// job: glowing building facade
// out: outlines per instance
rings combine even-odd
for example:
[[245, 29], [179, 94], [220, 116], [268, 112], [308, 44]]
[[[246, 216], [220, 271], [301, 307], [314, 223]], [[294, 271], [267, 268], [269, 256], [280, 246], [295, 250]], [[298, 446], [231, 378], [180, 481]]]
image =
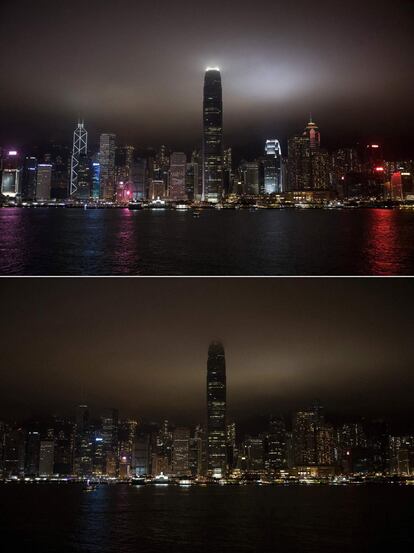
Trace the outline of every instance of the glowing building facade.
[[281, 147], [279, 141], [275, 139], [266, 140], [265, 149], [265, 153], [266, 155], [263, 161], [264, 169], [264, 194], [270, 194], [280, 193], [283, 191], [282, 178], [282, 158]]
[[81, 159], [87, 157], [87, 150], [88, 134], [84, 126], [84, 122], [78, 122], [78, 125], [74, 132], [73, 139], [73, 144], [71, 160], [70, 181], [70, 196], [76, 198], [78, 197], [79, 193], [78, 179], [79, 167]]
[[205, 75], [204, 86], [203, 111], [203, 193], [202, 197], [204, 201], [212, 203], [220, 202], [223, 194], [223, 115], [221, 76], [219, 68], [207, 68]]

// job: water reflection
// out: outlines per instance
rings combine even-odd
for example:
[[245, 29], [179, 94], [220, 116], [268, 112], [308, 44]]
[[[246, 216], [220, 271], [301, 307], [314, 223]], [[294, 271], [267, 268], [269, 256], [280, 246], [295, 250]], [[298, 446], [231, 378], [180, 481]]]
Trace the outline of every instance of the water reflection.
[[404, 272], [404, 253], [401, 244], [399, 212], [388, 209], [376, 209], [374, 210], [369, 210], [368, 232], [365, 238], [366, 243], [363, 248], [367, 255], [368, 274], [379, 275], [397, 275]]
[[209, 210], [196, 219], [189, 213], [177, 213], [173, 211], [130, 211], [126, 209], [90, 210], [64, 209], [0, 209], [0, 274], [53, 275], [396, 275], [414, 275], [414, 213], [395, 210], [344, 210], [340, 211], [306, 210], [221, 211]]

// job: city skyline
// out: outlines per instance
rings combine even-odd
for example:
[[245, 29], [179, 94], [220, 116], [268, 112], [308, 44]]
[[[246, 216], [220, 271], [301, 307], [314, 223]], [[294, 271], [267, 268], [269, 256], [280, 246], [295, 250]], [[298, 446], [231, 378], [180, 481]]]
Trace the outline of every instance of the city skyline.
[[[200, 76], [206, 66], [220, 66], [225, 80], [224, 101], [226, 107], [225, 140], [238, 148], [242, 145], [253, 150], [267, 138], [274, 136], [285, 142], [309, 112], [314, 112], [319, 124], [327, 129], [326, 144], [332, 147], [358, 140], [363, 129], [368, 140], [388, 142], [389, 149], [407, 155], [413, 127], [413, 114], [410, 101], [413, 85], [409, 70], [412, 41], [409, 24], [412, 14], [412, 4], [400, 0], [391, 10], [387, 2], [349, 3], [345, 6], [333, 6], [325, 1], [309, 6], [303, 1], [291, 6], [267, 1], [262, 10], [254, 12], [255, 26], [250, 25], [252, 13], [239, 3], [230, 2], [220, 8], [221, 17], [213, 28], [194, 16], [194, 6], [183, 0], [173, 9], [163, 6], [161, 19], [158, 4], [137, 7], [131, 0], [122, 0], [123, 10], [113, 4], [90, 3], [83, 8], [81, 21], [77, 16], [79, 1], [57, 3], [45, 1], [37, 5], [23, 1], [26, 18], [32, 25], [21, 25], [12, 1], [3, 4], [1, 37], [13, 36], [13, 64], [4, 56], [9, 77], [1, 95], [2, 143], [14, 142], [20, 146], [52, 140], [60, 142], [72, 131], [73, 120], [80, 116], [88, 120], [93, 143], [100, 129], [117, 134], [124, 143], [151, 144], [156, 147], [163, 143], [171, 143], [181, 150], [197, 142], [202, 123], [198, 99], [201, 93]], [[124, 32], [122, 41], [106, 42], [109, 28], [116, 23]], [[141, 33], [132, 32], [131, 24], [144, 16], [146, 23]], [[22, 94], [31, 78], [36, 84], [22, 102]], [[165, 55], [171, 36], [174, 43], [174, 55]], [[22, 37], [29, 42], [33, 32], [37, 34], [28, 52]], [[85, 36], [96, 47], [86, 50], [83, 45]], [[156, 45], [151, 36], [155, 26], [160, 40]], [[50, 46], [55, 40], [60, 47], [52, 52]], [[214, 2], [208, 5], [214, 11]]]
[[[73, 404], [83, 399], [93, 406], [120, 405], [126, 413], [152, 419], [166, 416], [182, 422], [202, 420], [206, 344], [217, 335], [223, 342], [227, 360], [229, 413], [232, 418], [248, 419], [274, 412], [288, 412], [320, 397], [328, 410], [349, 416], [353, 414], [385, 416], [398, 423], [411, 418], [412, 366], [412, 346], [408, 332], [400, 332], [409, 325], [412, 302], [410, 281], [401, 280], [396, 290], [391, 281], [365, 280], [328, 280], [321, 288], [320, 281], [242, 280], [234, 279], [203, 281], [203, 297], [198, 297], [198, 280], [140, 280], [139, 285], [124, 279], [122, 290], [107, 280], [86, 281], [58, 279], [52, 282], [19, 280], [15, 282], [5, 279], [3, 283], [3, 308], [9, 315], [2, 328], [4, 374], [0, 416], [71, 410]], [[22, 327], [32, 329], [24, 335], [24, 348], [21, 343]], [[37, 326], [41, 309], [42, 327]], [[343, 314], [337, 321], [336, 312]]]

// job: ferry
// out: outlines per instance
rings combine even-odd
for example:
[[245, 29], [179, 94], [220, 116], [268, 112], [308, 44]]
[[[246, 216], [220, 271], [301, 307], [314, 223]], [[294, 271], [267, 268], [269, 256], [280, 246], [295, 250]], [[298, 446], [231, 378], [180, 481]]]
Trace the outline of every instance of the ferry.
[[138, 477], [133, 477], [131, 480], [131, 484], [134, 485], [146, 485], [146, 478], [142, 476], [136, 476]]
[[169, 485], [169, 477], [162, 472], [160, 474], [155, 477], [152, 481], [152, 483], [156, 485], [167, 486]]

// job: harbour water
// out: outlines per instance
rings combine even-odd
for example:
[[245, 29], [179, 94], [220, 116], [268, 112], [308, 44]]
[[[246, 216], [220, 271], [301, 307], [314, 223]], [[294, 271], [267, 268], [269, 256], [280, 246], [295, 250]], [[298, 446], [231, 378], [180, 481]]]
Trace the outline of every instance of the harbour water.
[[414, 275], [414, 211], [386, 209], [298, 210], [204, 210], [196, 218], [192, 211], [107, 209], [97, 210], [41, 208], [0, 208], [0, 274], [5, 275], [362, 275]]
[[335, 486], [224, 486], [179, 488], [175, 487], [104, 485], [87, 494], [79, 484], [2, 484], [0, 488], [0, 503], [1, 507], [0, 528], [3, 545], [8, 544], [4, 551], [15, 550], [48, 553], [244, 553], [362, 553], [384, 551], [408, 553], [414, 547], [414, 513], [412, 508], [414, 487], [393, 485]]

